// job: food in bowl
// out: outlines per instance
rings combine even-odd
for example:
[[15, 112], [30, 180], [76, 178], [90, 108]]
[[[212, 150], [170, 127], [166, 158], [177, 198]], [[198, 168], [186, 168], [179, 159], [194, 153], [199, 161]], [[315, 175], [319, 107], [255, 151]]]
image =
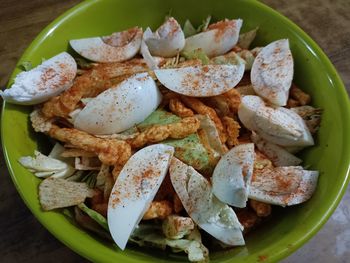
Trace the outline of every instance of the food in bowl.
[[[302, 160], [292, 154], [314, 144], [312, 135], [318, 130], [321, 110], [309, 106], [311, 97], [293, 84], [293, 61], [287, 38], [275, 41], [264, 47], [249, 49], [256, 31], [240, 34], [241, 20], [223, 20], [210, 25], [206, 24], [196, 31], [188, 20], [183, 30], [174, 18], [168, 18], [162, 26], [154, 33], [147, 29], [140, 40], [140, 28], [115, 33], [108, 37], [70, 41], [73, 48], [82, 56], [93, 61], [81, 65], [71, 85], [58, 95], [52, 92], [46, 101], [36, 106], [30, 117], [35, 131], [44, 133], [58, 141], [48, 157], [36, 151], [35, 158], [23, 157], [18, 161], [37, 176], [45, 178], [39, 186], [39, 197], [43, 210], [49, 210], [75, 206], [74, 211], [77, 222], [86, 228], [105, 236], [109, 233], [117, 245], [123, 250], [129, 241], [142, 245], [170, 246], [175, 252], [186, 251], [190, 261], [208, 260], [208, 250], [202, 241], [201, 233], [206, 232], [212, 237], [211, 242], [226, 247], [245, 245], [244, 234], [271, 216], [272, 205], [287, 206], [308, 201], [316, 187], [319, 172], [305, 170], [300, 165]], [[31, 93], [25, 104], [36, 104], [40, 93]], [[65, 72], [58, 71], [52, 76], [63, 78]], [[24, 104], [14, 96], [10, 102]], [[66, 68], [62, 59], [60, 68]], [[38, 72], [36, 68], [26, 73]]]

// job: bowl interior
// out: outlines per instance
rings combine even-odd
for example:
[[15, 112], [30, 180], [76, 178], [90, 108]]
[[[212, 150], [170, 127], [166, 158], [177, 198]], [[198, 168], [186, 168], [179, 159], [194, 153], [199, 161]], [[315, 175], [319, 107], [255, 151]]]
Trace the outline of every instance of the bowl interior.
[[[184, 0], [168, 1], [155, 0], [141, 1], [134, 0], [122, 1], [104, 0], [106, 1], [85, 1], [57, 19], [42, 32], [32, 43], [19, 62], [29, 60], [35, 65], [41, 62], [41, 58], [48, 58], [64, 50], [69, 50], [68, 40], [99, 35], [105, 35], [137, 25], [144, 27], [150, 26], [154, 29], [161, 24], [166, 14], [171, 10], [171, 15], [183, 23], [188, 17], [196, 26], [210, 13], [214, 20], [226, 18], [242, 18], [244, 22], [242, 32], [259, 26], [259, 33], [253, 45], [264, 45], [274, 40], [285, 38], [289, 39], [295, 63], [295, 83], [312, 95], [313, 105], [324, 109], [320, 131], [317, 133], [316, 146], [303, 152], [304, 164], [313, 169], [320, 171], [319, 185], [315, 194], [306, 204], [285, 209], [275, 209], [273, 219], [247, 236], [245, 247], [236, 248], [223, 252], [211, 253], [212, 262], [228, 262], [234, 257], [236, 262], [248, 262], [260, 260], [275, 261], [284, 257], [306, 242], [325, 222], [337, 205], [347, 185], [349, 164], [349, 101], [343, 85], [333, 67], [320, 49], [307, 35], [291, 22], [269, 8], [256, 1], [237, 0], [207, 1]], [[179, 255], [169, 255], [164, 252], [151, 251], [146, 249], [129, 248], [124, 253], [111, 244], [101, 240], [80, 229], [63, 215], [57, 212], [42, 212], [38, 200], [37, 188], [39, 180], [17, 163], [19, 157], [33, 154], [34, 148], [47, 152], [50, 144], [45, 136], [33, 133], [28, 118], [31, 108], [12, 105], [4, 103], [2, 115], [2, 137], [4, 152], [11, 175], [20, 194], [35, 216], [61, 241], [82, 255], [94, 261], [110, 262], [114, 261], [133, 262], [139, 261], [146, 262], [173, 262], [184, 261], [186, 257]], [[11, 80], [20, 71], [16, 68]]]

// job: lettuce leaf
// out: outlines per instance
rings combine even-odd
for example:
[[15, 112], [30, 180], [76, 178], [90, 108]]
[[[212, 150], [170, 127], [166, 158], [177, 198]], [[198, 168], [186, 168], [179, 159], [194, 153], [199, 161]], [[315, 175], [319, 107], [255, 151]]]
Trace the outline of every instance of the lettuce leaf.
[[186, 38], [196, 34], [197, 32], [197, 31], [189, 20], [187, 19], [184, 24], [183, 31]]
[[182, 56], [186, 58], [186, 60], [194, 59], [198, 59], [201, 60], [202, 64], [205, 65], [209, 64], [210, 60], [206, 54], [205, 54], [201, 48], [186, 52], [182, 52]]
[[197, 29], [197, 33], [199, 33], [205, 31], [208, 27], [210, 23], [211, 19], [211, 15], [208, 15], [202, 22], [201, 26], [200, 24], [199, 27]]
[[49, 157], [37, 151], [34, 152], [35, 156], [34, 157], [28, 156], [21, 157], [18, 161], [23, 166], [33, 173], [38, 177], [42, 177], [65, 178], [71, 176], [75, 171], [75, 169], [67, 163], [60, 160]]
[[31, 62], [29, 61], [23, 61], [19, 66], [19, 68], [25, 71], [29, 71], [34, 68], [33, 67], [33, 66]]
[[77, 206], [84, 212], [92, 219], [95, 221], [106, 230], [109, 231], [107, 220], [106, 218], [94, 210], [88, 207], [83, 203], [82, 203]]
[[151, 246], [160, 248], [164, 250], [167, 246], [171, 248], [174, 253], [183, 252], [187, 253], [189, 261], [194, 262], [208, 262], [208, 249], [202, 244], [201, 239], [200, 233], [198, 229], [194, 229], [190, 234], [181, 239], [167, 239], [162, 232], [160, 225], [140, 224], [134, 231], [132, 235], [129, 240], [130, 241], [139, 245], [140, 246]]
[[259, 28], [260, 27], [256, 27], [256, 28], [247, 32], [240, 34], [239, 39], [237, 45], [242, 48], [245, 49], [249, 49], [249, 48], [251, 44], [254, 40], [256, 36], [257, 32]]

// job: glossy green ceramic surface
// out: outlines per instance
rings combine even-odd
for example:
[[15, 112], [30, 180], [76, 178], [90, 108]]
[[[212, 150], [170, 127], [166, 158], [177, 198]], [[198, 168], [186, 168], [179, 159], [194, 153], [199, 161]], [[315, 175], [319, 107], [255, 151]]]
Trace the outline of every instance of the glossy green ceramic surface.
[[[259, 32], [254, 45], [264, 45], [274, 40], [288, 37], [295, 62], [295, 82], [312, 95], [313, 104], [324, 109], [321, 128], [317, 135], [316, 146], [303, 152], [304, 164], [320, 172], [318, 188], [311, 200], [300, 206], [274, 210], [274, 218], [266, 224], [247, 236], [245, 247], [236, 248], [223, 252], [211, 253], [211, 262], [254, 262], [259, 261], [272, 262], [282, 259], [298, 248], [316, 233], [327, 220], [336, 207], [345, 191], [349, 179], [350, 121], [349, 99], [344, 87], [334, 68], [320, 48], [297, 26], [281, 15], [257, 1], [241, 0], [204, 1], [186, 0], [167, 1], [155, 0], [139, 1], [105, 0], [101, 1], [86, 1], [65, 13], [48, 26], [30, 45], [19, 62], [29, 60], [35, 65], [41, 62], [41, 58], [48, 58], [64, 50], [69, 50], [68, 39], [105, 35], [137, 25], [145, 27], [149, 25], [154, 29], [160, 25], [168, 11], [172, 9], [172, 15], [182, 23], [188, 18], [196, 25], [210, 13], [214, 19], [231, 18], [240, 18], [244, 20], [243, 32], [259, 26]], [[41, 223], [54, 235], [65, 244], [83, 256], [93, 261], [102, 262], [179, 262], [187, 260], [186, 256], [169, 254], [151, 249], [142, 249], [131, 247], [122, 252], [114, 246], [93, 236], [78, 227], [59, 212], [42, 212], [39, 206], [37, 188], [39, 180], [17, 163], [19, 157], [33, 154], [34, 149], [48, 151], [48, 140], [42, 135], [35, 134], [31, 129], [28, 117], [31, 108], [4, 103], [1, 126], [3, 149], [12, 178], [24, 201]], [[15, 69], [10, 82], [19, 71]]]

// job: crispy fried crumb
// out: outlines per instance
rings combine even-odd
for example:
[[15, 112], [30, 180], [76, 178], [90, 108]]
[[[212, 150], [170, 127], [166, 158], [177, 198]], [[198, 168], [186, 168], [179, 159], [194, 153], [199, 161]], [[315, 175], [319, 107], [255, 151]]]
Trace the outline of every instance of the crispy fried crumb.
[[120, 140], [114, 139], [105, 139], [97, 138], [85, 132], [72, 128], [61, 128], [53, 125], [48, 133], [51, 137], [63, 142], [66, 142], [73, 145], [76, 148], [82, 149], [89, 152], [93, 152], [97, 155], [101, 162], [108, 165], [123, 164], [130, 158], [131, 154], [131, 149], [129, 145], [125, 142]]
[[216, 127], [219, 133], [222, 143], [225, 143], [227, 138], [223, 125], [215, 110], [212, 108], [206, 105], [198, 99], [197, 98], [182, 96], [181, 99], [185, 104], [187, 106], [194, 110], [196, 112], [202, 115], [208, 115], [210, 119], [214, 121]]
[[257, 216], [262, 217], [266, 217], [270, 215], [272, 210], [272, 208], [270, 204], [268, 204], [258, 201], [254, 200], [250, 199], [252, 200], [249, 200], [249, 204], [252, 209], [256, 212]]
[[187, 137], [189, 135], [196, 132], [199, 129], [200, 123], [198, 119], [194, 117], [188, 117], [181, 120], [181, 122], [164, 125], [155, 125], [148, 128], [142, 132], [133, 139], [128, 140], [128, 142], [132, 148], [139, 148], [145, 145], [150, 143], [154, 143], [162, 141], [168, 138], [174, 138], [174, 139]]
[[241, 128], [238, 122], [233, 119], [233, 118], [225, 116], [225, 117], [222, 118], [222, 121], [225, 127], [227, 134], [227, 141], [226, 143], [230, 149], [231, 148], [239, 144], [239, 142], [238, 140], [240, 128]]
[[150, 206], [146, 212], [143, 217], [143, 220], [147, 220], [159, 218], [157, 219], [164, 219], [168, 216], [172, 214], [172, 203], [167, 200], [163, 200], [161, 201], [153, 201]]
[[169, 107], [172, 112], [176, 115], [182, 118], [188, 117], [192, 117], [194, 114], [192, 110], [188, 108], [183, 104], [179, 98], [172, 98], [174, 99], [170, 99], [169, 103]]
[[294, 84], [292, 84], [290, 91], [290, 96], [297, 101], [303, 106], [309, 104], [311, 101], [311, 96], [305, 92], [303, 91], [298, 87]]

